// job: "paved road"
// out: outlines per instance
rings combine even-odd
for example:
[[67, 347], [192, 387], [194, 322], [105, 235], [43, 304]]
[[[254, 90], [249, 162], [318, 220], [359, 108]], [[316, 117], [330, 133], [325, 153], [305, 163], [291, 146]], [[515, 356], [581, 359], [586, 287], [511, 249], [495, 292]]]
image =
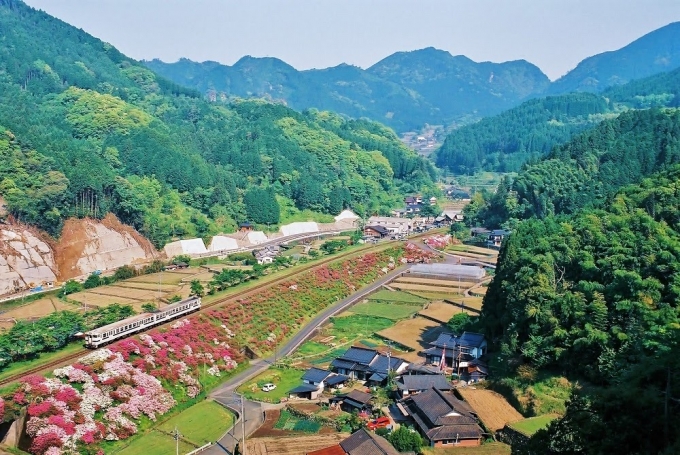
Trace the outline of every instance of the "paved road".
[[[354, 294], [336, 303], [319, 314], [302, 329], [299, 333], [278, 349], [277, 358], [284, 357], [292, 352], [310, 336], [315, 330], [332, 316], [344, 310], [351, 305], [395, 278], [406, 271], [411, 266], [401, 266]], [[240, 396], [235, 393], [235, 388], [239, 385], [267, 369], [274, 361], [274, 355], [268, 358], [252, 361], [249, 368], [231, 378], [220, 387], [211, 393], [211, 397], [225, 406], [240, 414]], [[241, 440], [243, 433], [239, 415], [239, 419], [233, 428], [214, 445], [203, 453], [210, 455], [215, 455], [233, 452], [237, 440]], [[245, 400], [244, 404], [245, 410], [245, 419], [246, 435], [249, 436], [263, 424], [264, 408], [260, 403]]]

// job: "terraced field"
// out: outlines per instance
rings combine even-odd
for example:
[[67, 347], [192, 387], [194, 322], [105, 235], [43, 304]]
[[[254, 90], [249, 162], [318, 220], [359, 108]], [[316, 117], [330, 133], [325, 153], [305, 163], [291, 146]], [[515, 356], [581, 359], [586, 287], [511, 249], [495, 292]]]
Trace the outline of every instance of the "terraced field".
[[474, 313], [460, 308], [444, 302], [434, 302], [429, 304], [427, 308], [417, 313], [420, 315], [429, 318], [441, 323], [447, 323], [456, 314], [463, 312], [472, 315], [477, 315]]

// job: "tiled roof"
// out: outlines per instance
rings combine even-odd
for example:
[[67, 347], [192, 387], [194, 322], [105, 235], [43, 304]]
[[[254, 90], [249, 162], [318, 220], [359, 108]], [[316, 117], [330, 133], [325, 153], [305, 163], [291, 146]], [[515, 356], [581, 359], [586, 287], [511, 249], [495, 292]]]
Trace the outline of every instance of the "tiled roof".
[[459, 343], [463, 346], [473, 346], [477, 347], [481, 346], [485, 338], [483, 334], [471, 332], [464, 332], [459, 339]]
[[303, 384], [291, 390], [290, 389], [289, 393], [300, 393], [316, 391], [318, 390], [318, 387], [310, 384]]
[[333, 375], [329, 377], [324, 381], [330, 386], [331, 386], [345, 382], [351, 379], [349, 378], [351, 377], [339, 374], [333, 374]]
[[340, 442], [340, 445], [344, 451], [350, 455], [399, 455], [399, 452], [385, 439], [369, 432], [362, 428], [344, 440]]
[[333, 374], [329, 371], [317, 368], [311, 368], [306, 371], [304, 375], [303, 374], [302, 379], [310, 382], [319, 383], [323, 382], [328, 377]]
[[347, 398], [351, 399], [360, 403], [365, 404], [369, 402], [372, 398], [372, 395], [368, 393], [357, 390], [353, 390], [347, 394], [346, 397]]
[[439, 440], [473, 439], [478, 439], [482, 437], [482, 431], [478, 424], [453, 424], [434, 428], [428, 431], [427, 434], [429, 439], [434, 441]]
[[369, 229], [379, 233], [379, 234], [383, 235], [387, 235], [391, 232], [388, 229], [383, 226], [379, 226], [375, 225], [377, 226], [366, 226], [365, 229]]
[[410, 363], [407, 368], [407, 371], [415, 372], [419, 374], [432, 375], [437, 375], [441, 373], [438, 367], [422, 364], [416, 364]]
[[[370, 365], [371, 371], [382, 373], [382, 372], [386, 373], [388, 365], [388, 355], [380, 354]], [[390, 358], [389, 365], [391, 370], [397, 370], [403, 363], [407, 363], [406, 361], [398, 357], [391, 356]]]
[[436, 388], [440, 390], [451, 390], [452, 387], [448, 380], [442, 375], [403, 375], [397, 383], [397, 387], [401, 390], [424, 390], [432, 388]]
[[411, 397], [412, 401], [419, 410], [421, 414], [425, 416], [429, 422], [431, 426], [435, 426], [453, 424], [468, 424], [477, 423], [476, 419], [472, 415], [472, 410], [466, 402], [458, 399], [451, 393], [439, 391], [433, 388]]
[[345, 353], [338, 357], [340, 359], [364, 364], [368, 365], [378, 353], [376, 350], [357, 347], [350, 347]]
[[356, 362], [351, 361], [347, 361], [339, 358], [335, 358], [331, 363], [330, 366], [336, 368], [345, 369], [349, 369], [349, 370], [353, 369], [357, 365]]
[[484, 335], [482, 334], [471, 332], [465, 332], [459, 337], [450, 333], [441, 333], [437, 339], [429, 344], [441, 348], [445, 347], [451, 349], [456, 346], [475, 347], [480, 347], [483, 343], [485, 339]]

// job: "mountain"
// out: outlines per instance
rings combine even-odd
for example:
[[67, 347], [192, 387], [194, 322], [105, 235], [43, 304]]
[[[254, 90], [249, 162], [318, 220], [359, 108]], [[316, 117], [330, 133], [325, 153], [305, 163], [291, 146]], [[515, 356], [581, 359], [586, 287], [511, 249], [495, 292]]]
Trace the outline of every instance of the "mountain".
[[454, 122], [463, 122], [500, 112], [519, 103], [523, 99], [543, 92], [549, 86], [549, 80], [537, 67], [525, 61], [498, 63], [483, 62], [477, 63], [463, 56], [453, 56], [448, 52], [431, 48], [393, 54], [365, 70], [345, 64], [326, 69], [298, 71], [278, 59], [245, 57], [231, 66], [211, 62], [197, 63], [183, 58], [174, 64], [155, 60], [144, 62], [149, 68], [181, 85], [195, 88], [214, 97], [259, 97], [282, 102], [294, 109], [301, 111], [310, 108], [335, 111], [353, 118], [365, 117], [382, 122], [398, 131], [408, 131], [422, 127], [426, 123], [447, 125]]
[[[287, 107], [258, 100], [218, 104], [208, 102], [198, 91], [178, 86], [117, 51], [114, 47], [17, 0], [0, 0], [0, 169], [0, 196], [10, 216], [59, 236], [64, 223], [70, 216], [103, 218], [109, 212], [135, 228], [159, 247], [174, 237], [205, 237], [235, 228], [236, 222], [248, 220], [272, 228], [289, 217], [339, 213], [346, 206], [362, 214], [384, 212], [400, 202], [404, 192], [433, 190], [433, 167], [402, 145], [391, 130], [371, 122], [345, 120], [334, 114], [312, 110], [301, 114]], [[244, 58], [238, 68], [248, 74], [250, 62]], [[276, 60], [265, 63], [285, 70]]]
[[548, 91], [551, 94], [562, 94], [576, 91], [599, 92], [611, 86], [622, 85], [634, 79], [644, 78], [653, 74], [672, 70], [680, 66], [680, 22], [675, 22], [649, 33], [618, 50], [602, 53], [588, 58], [579, 63], [576, 68], [552, 83]]

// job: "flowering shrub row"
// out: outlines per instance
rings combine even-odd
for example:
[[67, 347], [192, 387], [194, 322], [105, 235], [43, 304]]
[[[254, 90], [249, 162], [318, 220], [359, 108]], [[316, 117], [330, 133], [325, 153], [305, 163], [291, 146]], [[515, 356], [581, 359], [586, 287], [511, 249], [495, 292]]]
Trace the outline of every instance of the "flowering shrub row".
[[425, 243], [432, 247], [436, 249], [442, 249], [446, 248], [450, 243], [451, 245], [452, 238], [450, 234], [444, 235], [434, 235], [429, 237], [424, 240]]

